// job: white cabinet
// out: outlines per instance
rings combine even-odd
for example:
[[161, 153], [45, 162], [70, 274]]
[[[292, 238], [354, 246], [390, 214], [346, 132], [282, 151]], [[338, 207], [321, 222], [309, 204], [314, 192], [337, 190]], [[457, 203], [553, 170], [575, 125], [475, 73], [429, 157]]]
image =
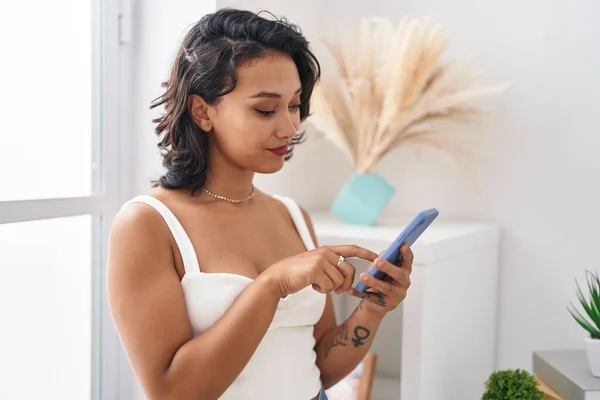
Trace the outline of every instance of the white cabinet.
[[[412, 247], [415, 258], [411, 278], [412, 284], [406, 298], [399, 308], [386, 316], [378, 332], [371, 350], [378, 353], [377, 379], [375, 383], [373, 400], [448, 400], [481, 398], [485, 381], [495, 366], [499, 229], [494, 225], [461, 221], [446, 222], [439, 217]], [[379, 218], [386, 222], [370, 227], [350, 225], [341, 222], [328, 213], [312, 212], [311, 216], [320, 245], [357, 244], [379, 253], [400, 233], [409, 220]], [[337, 320], [344, 320], [357, 305], [358, 299], [342, 293], [334, 298]], [[358, 272], [366, 269], [366, 263], [350, 258]]]

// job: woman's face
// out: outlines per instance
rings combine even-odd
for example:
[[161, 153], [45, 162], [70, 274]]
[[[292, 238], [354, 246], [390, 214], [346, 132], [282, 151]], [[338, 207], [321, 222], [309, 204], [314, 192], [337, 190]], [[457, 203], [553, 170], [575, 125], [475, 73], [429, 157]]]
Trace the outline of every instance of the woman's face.
[[237, 69], [238, 79], [235, 89], [230, 93], [222, 97], [216, 106], [202, 106], [203, 102], [198, 98], [191, 98], [191, 110], [205, 108], [204, 120], [199, 121], [193, 110], [196, 122], [208, 133], [210, 145], [209, 150], [209, 158], [224, 157], [240, 167], [259, 173], [273, 173], [282, 168], [288, 145], [299, 130], [300, 122], [300, 95], [301, 83], [296, 65], [289, 56], [278, 54], [270, 54], [262, 58], [250, 61]]

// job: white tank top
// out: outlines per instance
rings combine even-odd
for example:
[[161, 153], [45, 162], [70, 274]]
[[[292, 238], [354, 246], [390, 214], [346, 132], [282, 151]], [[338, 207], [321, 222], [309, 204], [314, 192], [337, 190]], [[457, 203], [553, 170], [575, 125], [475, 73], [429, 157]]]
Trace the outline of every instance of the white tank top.
[[[257, 349], [241, 373], [220, 398], [224, 400], [256, 399], [267, 400], [308, 400], [317, 395], [321, 387], [319, 370], [316, 365], [315, 341], [313, 335], [314, 326], [320, 318], [325, 306], [326, 296], [308, 287], [285, 298], [280, 300], [272, 322]], [[184, 294], [189, 319], [195, 336], [199, 335], [215, 323], [227, 310], [252, 279], [244, 276], [230, 273], [202, 273], [192, 244], [183, 227], [171, 211], [164, 204], [154, 197], [144, 195], [133, 198], [126, 203], [139, 202], [147, 204], [160, 213], [168, 226], [180, 250], [185, 270], [185, 274], [181, 282]], [[281, 201], [286, 207], [307, 250], [311, 250], [315, 247], [304, 217], [298, 205], [290, 197], [272, 196]], [[202, 379], [201, 373], [198, 379]]]

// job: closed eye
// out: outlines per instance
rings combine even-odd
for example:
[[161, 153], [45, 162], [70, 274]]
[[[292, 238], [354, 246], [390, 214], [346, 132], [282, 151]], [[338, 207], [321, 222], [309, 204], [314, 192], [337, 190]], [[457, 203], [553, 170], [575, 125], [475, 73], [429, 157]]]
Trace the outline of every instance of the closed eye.
[[256, 109], [257, 112], [262, 115], [266, 116], [270, 116], [274, 114], [275, 112], [275, 110], [264, 110]]
[[[276, 113], [276, 109], [271, 110], [267, 110], [255, 109], [259, 114], [266, 116], [270, 116]], [[294, 105], [290, 105], [288, 108], [295, 111], [300, 109], [301, 105], [302, 104], [296, 104]]]

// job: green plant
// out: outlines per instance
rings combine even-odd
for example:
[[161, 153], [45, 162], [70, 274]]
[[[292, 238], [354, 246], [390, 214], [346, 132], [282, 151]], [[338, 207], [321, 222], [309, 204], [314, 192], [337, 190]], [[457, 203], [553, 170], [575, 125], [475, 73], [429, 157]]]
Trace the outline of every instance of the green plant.
[[524, 370], [517, 369], [515, 370], [503, 370], [493, 372], [485, 383], [486, 390], [481, 400], [541, 400], [543, 397], [543, 392], [539, 390], [537, 381], [532, 374]]
[[577, 289], [576, 293], [579, 301], [590, 321], [578, 310], [577, 311], [571, 302], [568, 310], [573, 317], [590, 335], [593, 339], [600, 339], [600, 278], [597, 272], [593, 273], [589, 271], [586, 271], [586, 278], [589, 294], [589, 299], [585, 298], [579, 285], [576, 280]]

